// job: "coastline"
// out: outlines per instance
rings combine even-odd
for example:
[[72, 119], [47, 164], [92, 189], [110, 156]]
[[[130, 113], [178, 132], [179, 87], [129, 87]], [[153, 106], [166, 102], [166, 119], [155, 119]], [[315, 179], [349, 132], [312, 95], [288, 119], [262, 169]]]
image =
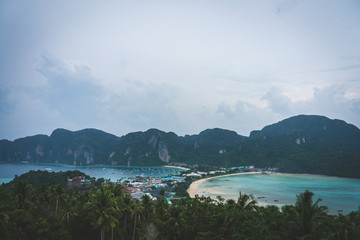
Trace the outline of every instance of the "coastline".
[[[280, 178], [277, 181], [286, 181], [288, 176], [291, 177], [293, 182], [300, 182], [305, 181], [300, 185], [286, 185], [279, 189], [270, 187], [270, 191], [261, 191], [256, 194], [252, 193], [256, 199], [258, 206], [274, 205], [280, 208], [284, 205], [294, 205], [296, 200], [295, 196], [304, 191], [305, 188], [313, 192], [317, 198], [321, 198], [325, 200], [321, 204], [328, 206], [329, 213], [336, 214], [339, 209], [347, 213], [357, 210], [358, 205], [354, 204], [354, 197], [356, 202], [360, 201], [356, 192], [359, 192], [359, 187], [360, 179], [346, 178], [318, 174], [288, 173], [269, 173], [269, 175], [279, 176], [284, 176], [284, 179]], [[207, 183], [201, 184], [208, 180], [211, 181], [211, 179], [237, 175], [256, 174], [263, 174], [260, 172], [249, 172], [245, 173], [241, 173], [221, 175], [197, 180], [192, 183], [187, 190], [188, 193], [191, 198], [195, 198], [196, 195], [200, 196], [208, 196], [216, 200], [216, 196], [222, 196], [225, 200], [230, 199], [237, 200], [236, 193], [230, 191], [235, 188], [239, 191], [246, 193], [245, 189], [241, 188], [238, 188], [230, 183], [229, 187], [224, 186], [217, 183], [213, 184]], [[261, 189], [263, 187], [260, 181], [255, 184]], [[355, 189], [350, 193], [346, 192], [348, 187]], [[264, 182], [264, 190], [268, 187], [266, 182]], [[280, 194], [280, 192], [283, 193], [288, 192], [293, 195]], [[342, 196], [345, 194], [349, 194], [349, 196]], [[334, 196], [328, 194], [328, 193], [335, 194]], [[238, 181], [240, 179], [234, 179], [234, 181]], [[297, 191], [292, 191], [294, 187]], [[227, 183], [223, 182], [221, 183], [225, 185]], [[318, 191], [320, 185], [321, 191]], [[247, 179], [245, 182], [251, 180]]]
[[173, 168], [180, 169], [187, 171], [191, 169], [187, 168], [178, 166], [174, 166], [166, 165], [164, 166], [161, 167]]
[[261, 172], [244, 172], [242, 173], [235, 173], [222, 175], [216, 176], [211, 177], [207, 178], [200, 179], [192, 183], [191, 184], [188, 189], [187, 191], [191, 199], [196, 197], [194, 196], [198, 194], [198, 186], [205, 181], [216, 178], [232, 176], [240, 175], [253, 174], [264, 174]]
[[[179, 174], [183, 170], [178, 167], [170, 166], [165, 168], [164, 166], [131, 166], [109, 165], [89, 165], [85, 166], [64, 164], [65, 163], [22, 163], [18, 162], [16, 163], [0, 163], [0, 185], [3, 183], [7, 183], [14, 179], [15, 175], [19, 176], [28, 172], [32, 170], [35, 171], [41, 170], [42, 171], [46, 170], [45, 168], [51, 168], [47, 169], [53, 172], [63, 171], [64, 172], [69, 171], [78, 170], [92, 177], [109, 179], [113, 182], [117, 182], [121, 178], [127, 179], [130, 178], [134, 178], [138, 174], [140, 175], [143, 171], [147, 172], [146, 176], [152, 176], [158, 178], [167, 176], [171, 172]], [[151, 168], [164, 168], [160, 172], [151, 173]], [[140, 168], [145, 168], [150, 170], [143, 170]], [[132, 171], [138, 169], [136, 173]], [[100, 171], [104, 168], [104, 171]], [[130, 170], [132, 173], [128, 173]]]
[[187, 168], [178, 166], [164, 165], [145, 166], [139, 165], [140, 166], [134, 165], [135, 166], [121, 165], [117, 165], [101, 164], [81, 165], [77, 165], [62, 163], [48, 162], [50, 163], [44, 162], [37, 163], [29, 162], [1, 162], [0, 160], [0, 164], [22, 164], [26, 165], [27, 164], [32, 165], [30, 164], [37, 165], [49, 165], [58, 166], [77, 167], [83, 168], [100, 167], [113, 168], [120, 167], [137, 168], [150, 167], [148, 168], [155, 167], [163, 167], [179, 169], [185, 170], [187, 171], [191, 169]]
[[[268, 173], [256, 172], [244, 172], [242, 173], [238, 173], [228, 174], [216, 176], [211, 177], [207, 178], [200, 179], [192, 183], [191, 184], [188, 189], [187, 191], [190, 197], [191, 198], [195, 198], [195, 196], [196, 194], [200, 195], [200, 193], [198, 190], [198, 186], [205, 181], [216, 178], [223, 177], [233, 176], [237, 175], [254, 174], [266, 174]], [[285, 175], [298, 176], [303, 176], [322, 177], [338, 178], [342, 178], [342, 177], [327, 175], [316, 174], [298, 173], [286, 173], [274, 172], [270, 174], [279, 175], [287, 176]], [[220, 192], [219, 195], [221, 195]], [[358, 178], [353, 178], [356, 179]]]

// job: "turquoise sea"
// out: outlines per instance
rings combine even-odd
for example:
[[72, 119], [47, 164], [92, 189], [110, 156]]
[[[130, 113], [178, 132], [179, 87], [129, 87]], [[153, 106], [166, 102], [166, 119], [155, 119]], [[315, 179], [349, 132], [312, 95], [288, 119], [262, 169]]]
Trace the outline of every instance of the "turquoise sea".
[[355, 179], [334, 177], [313, 175], [287, 174], [248, 174], [244, 175], [239, 175], [222, 177], [211, 179], [200, 184], [197, 191], [200, 195], [209, 196], [213, 198], [220, 195], [226, 199], [233, 199], [237, 200], [240, 191], [247, 194], [252, 194], [260, 205], [272, 204], [280, 207], [286, 204], [295, 204], [296, 199], [296, 195], [301, 193], [308, 189], [314, 193], [314, 200], [321, 197], [320, 205], [324, 205], [329, 207], [329, 213], [333, 214], [337, 214], [338, 210], [342, 210], [344, 214], [357, 210], [360, 205], [360, 179]]
[[59, 171], [78, 170], [83, 172], [91, 177], [109, 179], [114, 182], [122, 178], [134, 178], [138, 175], [142, 174], [145, 176], [157, 177], [161, 177], [166, 176], [170, 174], [177, 174], [182, 170], [180, 169], [168, 167], [138, 167], [116, 166], [105, 166], [100, 165], [92, 166], [76, 166], [60, 164], [36, 164], [16, 163], [14, 164], [0, 164], [0, 184], [10, 182], [17, 174], [18, 176], [31, 170], [45, 170], [59, 172]]

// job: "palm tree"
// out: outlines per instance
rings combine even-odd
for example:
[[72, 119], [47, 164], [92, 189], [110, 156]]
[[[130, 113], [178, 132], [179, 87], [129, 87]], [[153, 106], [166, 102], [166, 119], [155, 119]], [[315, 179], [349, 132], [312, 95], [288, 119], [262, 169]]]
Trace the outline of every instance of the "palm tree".
[[67, 230], [68, 229], [69, 229], [70, 224], [70, 220], [74, 217], [78, 215], [78, 214], [71, 211], [66, 211], [61, 217], [61, 221], [65, 222]]
[[256, 210], [257, 206], [257, 202], [251, 194], [250, 195], [246, 194], [242, 194], [240, 190], [239, 195], [239, 197], [236, 206], [236, 208], [240, 210], [241, 211], [249, 211]]
[[65, 195], [66, 196], [65, 201], [66, 204], [65, 204], [63, 208], [63, 212], [61, 214], [61, 219], [64, 223], [65, 221], [66, 228], [69, 229], [71, 219], [78, 215], [78, 213], [76, 211], [77, 204], [79, 203], [79, 199], [74, 195], [73, 196], [71, 191], [67, 191]]
[[142, 196], [142, 205], [144, 209], [144, 217], [146, 221], [147, 219], [148, 221], [149, 215], [152, 211], [153, 207], [152, 201], [149, 195], [146, 194]]
[[140, 219], [143, 214], [144, 208], [140, 204], [136, 203], [135, 203], [133, 207], [131, 216], [134, 218], [134, 222], [133, 235], [133, 240], [135, 239], [136, 228], [137, 224], [137, 219], [139, 219], [140, 221]]
[[63, 198], [64, 190], [64, 186], [59, 184], [60, 185], [57, 185], [55, 189], [56, 199], [55, 211], [55, 215], [57, 215], [58, 211], [59, 200]]
[[115, 197], [119, 197], [123, 196], [124, 192], [124, 187], [122, 185], [118, 184], [116, 184], [113, 191], [115, 196]]
[[155, 211], [157, 218], [161, 220], [166, 220], [164, 219], [167, 211], [168, 211], [169, 205], [164, 198], [160, 198], [160, 200], [159, 198], [155, 205]]
[[226, 202], [224, 214], [224, 218], [223, 223], [224, 232], [230, 231], [229, 230], [235, 221], [234, 219], [235, 214], [235, 210], [237, 206], [235, 200], [231, 199], [227, 199]]
[[181, 216], [180, 214], [181, 212], [178, 206], [174, 206], [170, 208], [168, 222], [167, 220], [167, 225], [169, 226], [174, 239], [175, 240], [179, 237], [180, 231], [180, 226]]
[[333, 228], [333, 239], [336, 240], [345, 240], [360, 239], [360, 205], [358, 211], [353, 211], [346, 215], [339, 214], [335, 220], [335, 222]]
[[220, 196], [216, 196], [218, 203], [218, 204], [222, 205], [224, 203], [225, 199], [219, 195]]
[[9, 202], [8, 200], [9, 196], [5, 190], [3, 186], [0, 186], [0, 203], [1, 201], [0, 208], [0, 238], [2, 238], [6, 239], [6, 235], [5, 234], [7, 231], [7, 226], [9, 218], [8, 212], [9, 206]]
[[89, 211], [89, 215], [93, 220], [92, 225], [97, 228], [100, 228], [100, 234], [101, 240], [104, 240], [105, 231], [105, 227], [109, 227], [114, 228], [118, 220], [114, 217], [116, 216], [117, 208], [114, 196], [112, 192], [107, 189], [102, 185], [99, 190], [92, 194], [88, 203], [87, 204]]
[[235, 208], [236, 204], [235, 200], [231, 199], [227, 199], [229, 200], [226, 200], [227, 209]]
[[129, 194], [125, 194], [124, 196], [117, 200], [118, 207], [120, 211], [119, 213], [121, 214], [124, 220], [124, 228], [127, 233], [128, 233], [127, 228], [127, 220], [129, 216], [130, 216], [132, 211], [132, 207], [133, 201], [130, 195]]
[[318, 198], [314, 203], [312, 197], [315, 194], [308, 190], [303, 193], [297, 195], [297, 200], [295, 206], [295, 211], [299, 222], [300, 228], [300, 232], [303, 239], [316, 239], [318, 238], [317, 234], [320, 234], [320, 229], [324, 224], [324, 220], [329, 220], [329, 219], [326, 213], [327, 211], [327, 207], [318, 205], [322, 199]]
[[30, 193], [29, 189], [29, 185], [27, 185], [25, 181], [21, 180], [15, 183], [15, 192], [16, 196], [17, 204], [18, 209], [23, 209], [27, 208], [30, 204], [29, 200], [28, 199]]
[[5, 234], [6, 230], [7, 230], [6, 225], [8, 224], [9, 216], [6, 214], [2, 212], [0, 212], [0, 237], [3, 236], [1, 237], [6, 237], [2, 234]]

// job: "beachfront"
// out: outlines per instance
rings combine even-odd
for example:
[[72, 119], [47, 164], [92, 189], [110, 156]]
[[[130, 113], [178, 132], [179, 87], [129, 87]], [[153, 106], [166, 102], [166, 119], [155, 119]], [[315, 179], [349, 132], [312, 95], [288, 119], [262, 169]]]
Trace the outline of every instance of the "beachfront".
[[357, 209], [359, 205], [360, 199], [358, 194], [359, 190], [359, 179], [342, 178], [330, 176], [303, 174], [273, 173], [268, 174], [257, 173], [248, 173], [230, 174], [207, 178], [202, 179], [192, 183], [187, 192], [192, 199], [197, 195], [200, 196], [210, 197], [215, 200], [217, 196], [222, 196], [225, 200], [230, 199], [236, 200], [240, 191], [246, 194], [252, 194], [255, 198], [259, 206], [274, 205], [281, 207], [284, 205], [295, 204], [296, 196], [306, 190], [313, 192], [315, 199], [320, 198], [324, 200], [319, 204], [327, 206], [330, 214], [335, 214], [339, 211], [344, 213], [348, 213]]
[[187, 191], [190, 197], [193, 198], [194, 198], [196, 194], [200, 195], [199, 191], [198, 190], [198, 186], [205, 181], [216, 178], [232, 176], [237, 175], [254, 174], [262, 174], [262, 172], [244, 172], [242, 173], [238, 173], [228, 174], [206, 178], [201, 179], [194, 182], [190, 185]]

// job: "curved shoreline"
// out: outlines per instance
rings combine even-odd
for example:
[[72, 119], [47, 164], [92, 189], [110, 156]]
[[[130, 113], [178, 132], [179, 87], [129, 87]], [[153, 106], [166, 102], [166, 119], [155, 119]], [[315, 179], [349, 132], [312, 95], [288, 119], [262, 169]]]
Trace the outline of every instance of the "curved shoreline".
[[198, 186], [205, 181], [216, 178], [232, 176], [238, 175], [255, 174], [264, 174], [261, 172], [246, 172], [242, 173], [235, 173], [222, 175], [216, 176], [211, 177], [207, 178], [200, 179], [194, 182], [192, 182], [187, 191], [191, 199], [196, 197], [194, 196], [198, 194]]
[[[195, 198], [195, 195], [198, 194], [200, 195], [198, 190], [198, 186], [205, 181], [216, 178], [232, 176], [238, 175], [255, 174], [267, 174], [269, 173], [257, 172], [244, 172], [242, 173], [238, 173], [228, 174], [216, 176], [211, 177], [207, 178], [200, 179], [192, 183], [191, 184], [188, 189], [187, 191], [190, 197], [191, 198]], [[306, 176], [321, 177], [340, 178], [342, 177], [326, 175], [317, 174], [297, 173], [284, 173], [274, 172], [269, 174], [280, 175], [288, 175], [297, 176], [295, 175], [302, 176]]]

